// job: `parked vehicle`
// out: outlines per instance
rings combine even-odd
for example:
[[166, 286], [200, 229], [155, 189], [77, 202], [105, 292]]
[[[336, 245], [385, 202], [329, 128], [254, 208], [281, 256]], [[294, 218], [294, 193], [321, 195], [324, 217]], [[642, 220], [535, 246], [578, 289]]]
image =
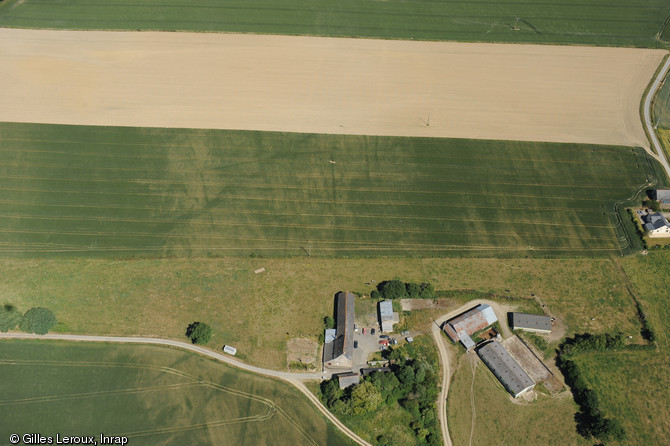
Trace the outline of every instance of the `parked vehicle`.
[[380, 339], [389, 339], [389, 336], [387, 335], [380, 335]]
[[371, 331], [371, 335], [375, 335], [376, 331], [375, 328], [372, 328]]
[[366, 334], [366, 328], [363, 328], [362, 330], [362, 334]]
[[358, 347], [358, 341], [354, 341], [354, 348], [357, 349]]

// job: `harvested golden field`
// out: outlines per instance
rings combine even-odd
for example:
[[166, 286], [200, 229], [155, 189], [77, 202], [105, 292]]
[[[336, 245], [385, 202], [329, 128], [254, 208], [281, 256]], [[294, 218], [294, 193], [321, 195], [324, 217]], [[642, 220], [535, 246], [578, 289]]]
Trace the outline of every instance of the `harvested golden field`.
[[0, 99], [0, 121], [75, 124], [265, 130], [305, 132], [595, 143], [647, 146], [639, 116], [639, 101], [665, 51], [641, 49], [452, 43], [256, 35], [0, 29]]

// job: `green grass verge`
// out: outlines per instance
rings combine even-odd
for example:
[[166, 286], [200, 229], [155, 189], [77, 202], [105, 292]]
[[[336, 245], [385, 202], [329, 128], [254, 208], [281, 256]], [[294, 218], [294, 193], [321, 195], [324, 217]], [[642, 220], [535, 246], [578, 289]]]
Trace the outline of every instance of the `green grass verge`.
[[[625, 282], [609, 259], [335, 259], [299, 258], [286, 259], [236, 258], [211, 259], [192, 258], [188, 259], [136, 260], [76, 259], [0, 260], [0, 304], [13, 304], [22, 313], [35, 306], [49, 307], [60, 321], [56, 330], [81, 334], [144, 335], [186, 340], [185, 333], [187, 325], [194, 321], [206, 322], [214, 328], [214, 335], [208, 346], [216, 350], [228, 343], [238, 348], [238, 355], [250, 363], [271, 368], [286, 369], [286, 341], [295, 337], [317, 338], [322, 333], [324, 316], [333, 314], [334, 294], [341, 290], [353, 290], [369, 295], [375, 284], [364, 284], [399, 277], [406, 281], [430, 282], [439, 290], [477, 290], [453, 299], [453, 308], [461, 306], [465, 300], [480, 297], [482, 292], [514, 297], [507, 302], [523, 310], [537, 312], [536, 304], [530, 294], [534, 292], [567, 327], [567, 334], [586, 332], [600, 333], [618, 330], [639, 337], [640, 327], [633, 302], [627, 291]], [[406, 323], [429, 326], [431, 317], [449, 312], [448, 308], [432, 312], [412, 312]], [[267, 272], [256, 275], [253, 270], [265, 267]]]
[[4, 160], [0, 170], [0, 257], [68, 256], [107, 257], [154, 256], [382, 256], [519, 256], [608, 255], [631, 249], [613, 204], [628, 199], [654, 176], [653, 167], [643, 149], [572, 144], [420, 138], [331, 135], [237, 131], [70, 126], [0, 123], [0, 152]]
[[497, 1], [477, 0], [465, 2], [453, 0], [380, 1], [368, 0], [340, 0], [332, 2], [305, 0], [276, 1], [264, 0], [249, 2], [245, 0], [204, 0], [195, 4], [169, 0], [146, 0], [141, 2], [124, 0], [93, 2], [85, 0], [61, 0], [57, 2], [46, 2], [42, 0], [6, 0], [0, 8], [0, 26], [46, 28], [140, 30], [174, 30], [313, 35], [436, 40], [581, 44], [621, 46], [656, 47], [662, 45], [656, 37], [666, 38], [663, 28], [668, 13], [666, 0], [586, 0], [578, 2], [558, 2], [550, 0]]
[[287, 384], [237, 370], [217, 362], [175, 349], [152, 346], [76, 343], [60, 341], [31, 341], [3, 340], [0, 344], [0, 406], [3, 410], [3, 421], [0, 425], [0, 438], [8, 439], [11, 433], [39, 433], [44, 436], [83, 435], [127, 435], [131, 445], [181, 444], [208, 444], [253, 445], [264, 444], [345, 445], [352, 444], [319, 414], [301, 393]]

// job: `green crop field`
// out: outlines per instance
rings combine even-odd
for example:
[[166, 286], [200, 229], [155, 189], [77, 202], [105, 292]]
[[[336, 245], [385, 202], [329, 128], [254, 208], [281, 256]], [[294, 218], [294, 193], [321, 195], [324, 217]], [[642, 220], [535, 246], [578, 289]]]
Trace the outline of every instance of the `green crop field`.
[[449, 0], [382, 1], [368, 0], [341, 0], [328, 2], [307, 0], [274, 1], [266, 0], [250, 2], [246, 0], [205, 0], [194, 3], [186, 3], [175, 0], [146, 0], [141, 2], [124, 0], [101, 1], [79, 0], [5, 0], [0, 7], [0, 27], [137, 30], [172, 30], [286, 34], [439, 40], [579, 44], [619, 46], [655, 47], [667, 45], [656, 37], [668, 40], [666, 20], [670, 11], [666, 0], [586, 0], [575, 2], [547, 0], [500, 1], [482, 0], [463, 1]]
[[128, 436], [128, 444], [137, 445], [190, 444], [244, 445], [273, 444], [346, 445], [351, 443], [320, 415], [302, 394], [288, 384], [246, 373], [191, 353], [165, 347], [52, 341], [22, 341], [2, 340], [0, 345], [0, 405], [4, 417], [0, 426], [0, 438], [4, 445], [12, 433], [39, 433], [44, 436], [67, 435], [94, 435], [99, 438], [99, 434]]
[[629, 245], [614, 211], [614, 202], [631, 198], [650, 181], [655, 181], [656, 171], [643, 149], [567, 144], [391, 137], [297, 134], [263, 132], [10, 124], [0, 124], [0, 255], [5, 257], [62, 256], [335, 256], [367, 255], [440, 256], [601, 255], [618, 254]]

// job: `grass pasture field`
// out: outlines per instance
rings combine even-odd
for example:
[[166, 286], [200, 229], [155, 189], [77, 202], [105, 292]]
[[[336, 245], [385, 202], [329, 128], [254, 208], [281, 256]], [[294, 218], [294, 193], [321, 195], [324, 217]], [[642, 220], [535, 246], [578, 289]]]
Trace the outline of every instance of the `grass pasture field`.
[[595, 390], [602, 409], [606, 416], [616, 418], [626, 430], [626, 436], [607, 443], [629, 445], [665, 444], [670, 433], [670, 398], [667, 391], [670, 381], [668, 366], [670, 362], [670, 308], [667, 290], [670, 289], [670, 253], [666, 251], [653, 251], [645, 256], [640, 255], [624, 257], [620, 262], [641, 300], [643, 308], [656, 334], [657, 348], [648, 350], [594, 353], [577, 356], [575, 360], [589, 386]]
[[204, 0], [195, 5], [171, 0], [150, 0], [141, 2], [126, 0], [95, 2], [83, 0], [62, 0], [54, 3], [37, 0], [5, 0], [0, 7], [0, 27], [19, 27], [82, 29], [209, 31], [228, 32], [315, 35], [435, 40], [577, 44], [652, 47], [661, 45], [656, 35], [669, 41], [666, 20], [669, 12], [665, 0], [615, 0], [607, 2], [592, 0], [577, 2], [533, 1], [525, 0], [520, 2], [479, 0], [464, 2], [454, 0], [405, 2], [399, 1], [348, 0], [315, 3], [309, 0], [292, 0], [281, 4], [268, 0], [250, 3], [244, 0]]
[[128, 436], [129, 444], [140, 445], [188, 444], [249, 445], [265, 444], [344, 445], [351, 444], [313, 408], [304, 396], [288, 384], [261, 377], [176, 349], [148, 346], [52, 341], [23, 341], [3, 340], [0, 344], [0, 369], [3, 379], [0, 383], [0, 404], [3, 414], [0, 435], [4, 442], [13, 433], [39, 433], [44, 436], [67, 435], [95, 435], [99, 442], [99, 434]]
[[571, 144], [232, 131], [47, 125], [2, 123], [0, 127], [0, 192], [0, 257], [20, 257], [253, 256], [502, 256], [607, 255], [620, 253], [628, 244], [614, 211], [614, 203], [631, 198], [644, 185], [655, 180], [655, 169], [643, 149]]
[[[535, 293], [554, 315], [565, 325], [568, 337], [574, 333], [621, 331], [639, 340], [640, 327], [633, 302], [622, 279], [610, 259], [464, 259], [442, 258], [427, 259], [379, 258], [370, 259], [274, 258], [246, 258], [124, 259], [0, 259], [0, 305], [12, 304], [22, 313], [34, 306], [51, 308], [59, 322], [56, 331], [83, 334], [146, 336], [185, 340], [186, 326], [194, 321], [206, 322], [214, 328], [214, 335], [208, 347], [218, 350], [225, 344], [236, 346], [239, 357], [251, 364], [286, 371], [286, 341], [297, 337], [316, 339], [323, 329], [323, 317], [333, 314], [334, 294], [342, 289], [369, 295], [375, 284], [364, 284], [399, 277], [406, 281], [430, 282], [439, 290], [471, 290], [515, 297], [503, 303], [538, 310], [530, 293]], [[447, 313], [449, 309], [413, 312], [411, 323], [428, 326], [432, 316]], [[371, 304], [358, 300], [357, 307], [370, 308]], [[466, 302], [455, 298], [453, 309]], [[256, 275], [254, 269], [267, 268], [264, 273]]]

